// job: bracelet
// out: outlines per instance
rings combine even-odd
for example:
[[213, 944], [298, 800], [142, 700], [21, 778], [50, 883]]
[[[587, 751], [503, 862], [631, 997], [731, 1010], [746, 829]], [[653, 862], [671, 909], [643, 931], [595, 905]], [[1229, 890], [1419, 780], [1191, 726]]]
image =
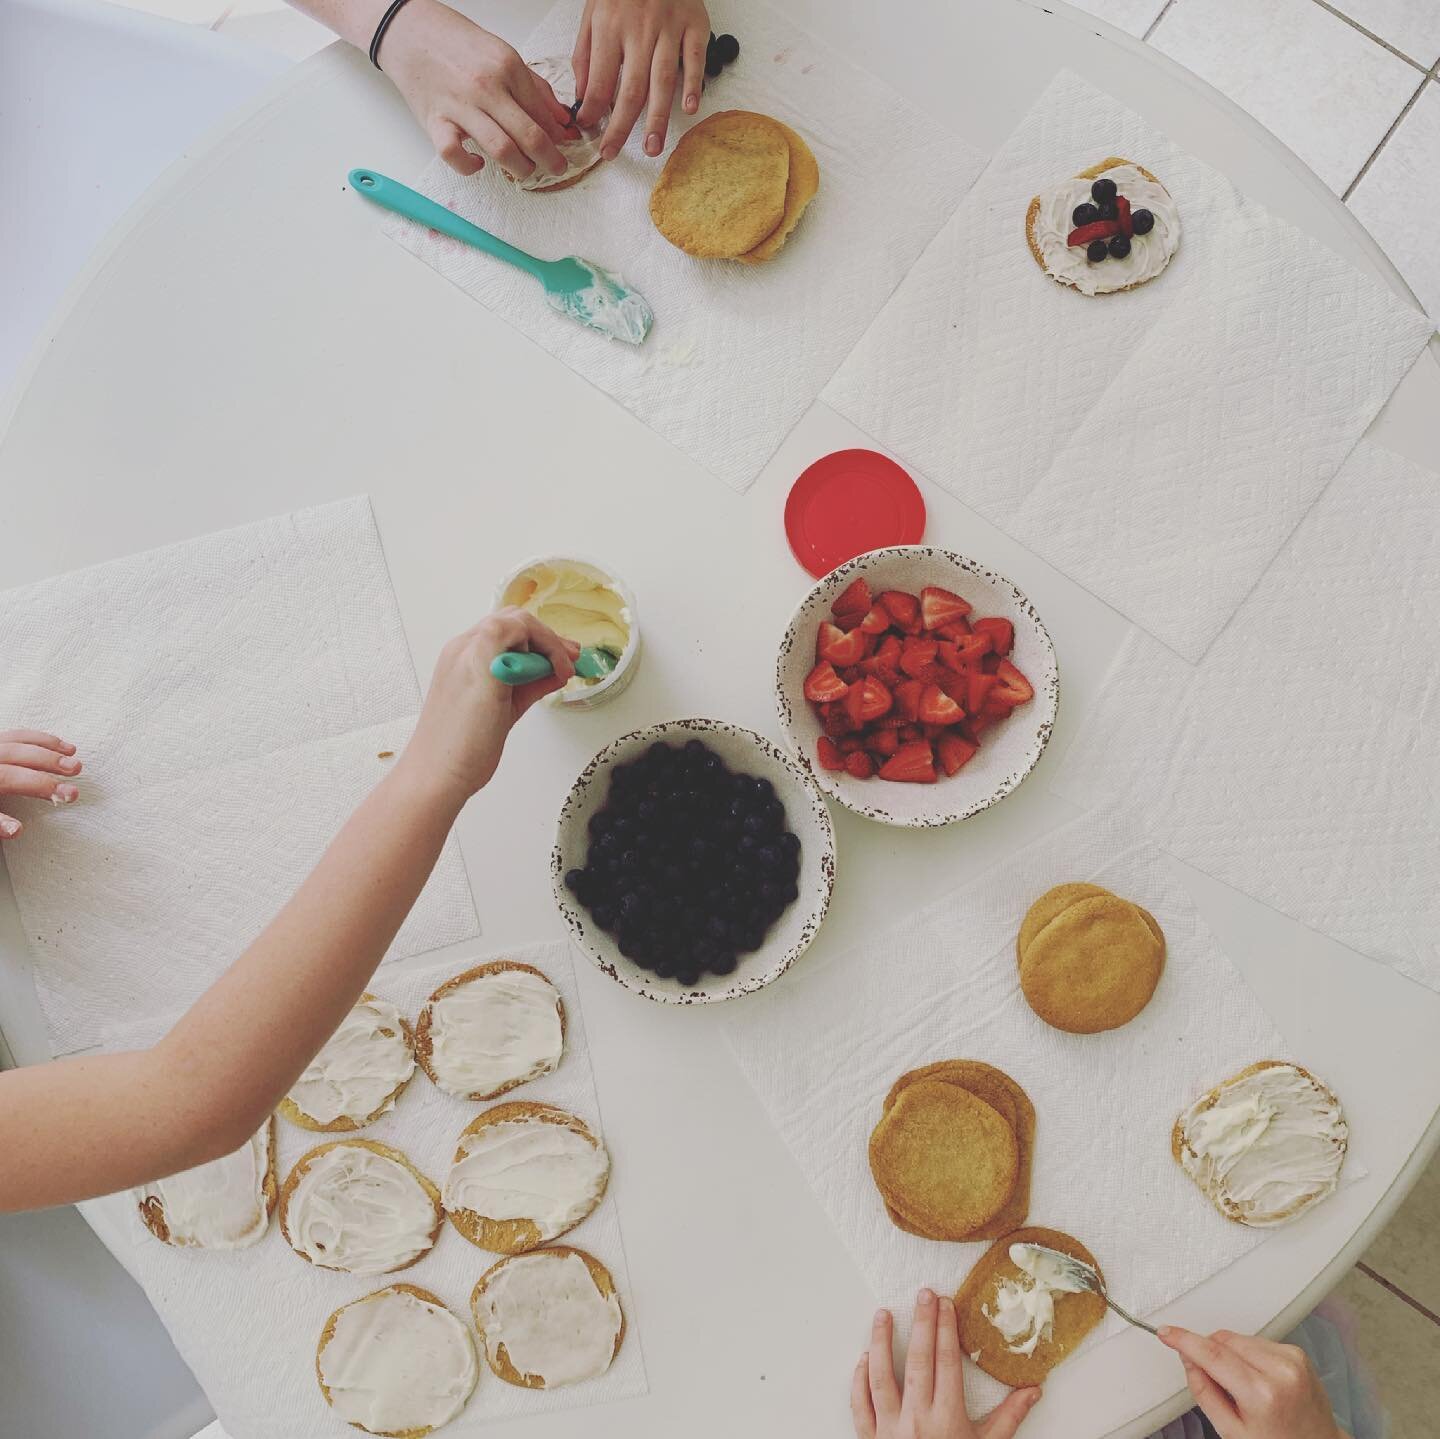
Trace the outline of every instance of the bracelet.
[[407, 0], [391, 0], [391, 1], [378, 23], [369, 46], [368, 54], [371, 63], [377, 70], [381, 69], [378, 58], [379, 49], [385, 35], [394, 18], [407, 2]]

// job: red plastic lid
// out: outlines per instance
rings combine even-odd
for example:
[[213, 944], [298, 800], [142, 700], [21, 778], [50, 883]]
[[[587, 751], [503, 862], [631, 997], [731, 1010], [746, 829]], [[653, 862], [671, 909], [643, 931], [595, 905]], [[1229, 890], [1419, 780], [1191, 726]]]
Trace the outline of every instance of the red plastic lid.
[[882, 547], [920, 542], [925, 531], [926, 507], [917, 485], [898, 464], [877, 452], [859, 448], [834, 452], [814, 462], [796, 479], [785, 506], [785, 528], [792, 550], [803, 567], [818, 579], [859, 554]]

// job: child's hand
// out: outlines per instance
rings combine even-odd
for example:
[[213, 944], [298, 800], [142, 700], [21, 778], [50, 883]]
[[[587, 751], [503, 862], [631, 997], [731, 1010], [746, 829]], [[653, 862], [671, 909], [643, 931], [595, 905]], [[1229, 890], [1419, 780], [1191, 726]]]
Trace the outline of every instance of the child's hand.
[[[523, 610], [508, 608], [496, 612], [450, 642], [443, 648], [417, 725], [402, 761], [409, 769], [438, 784], [461, 803], [485, 785], [494, 774], [511, 726], [540, 698], [563, 687], [573, 673], [578, 646], [560, 637]], [[548, 657], [555, 672], [550, 678], [519, 686], [507, 686], [489, 674], [491, 661], [502, 652], [534, 650]]]
[[1206, 1337], [1178, 1327], [1161, 1328], [1159, 1338], [1180, 1355], [1191, 1393], [1222, 1439], [1344, 1439], [1324, 1390], [1303, 1349], [1222, 1330]]
[[583, 128], [598, 124], [608, 104], [614, 106], [600, 146], [603, 159], [611, 160], [620, 152], [642, 110], [646, 110], [644, 152], [657, 157], [662, 151], [677, 83], [677, 71], [683, 62], [683, 109], [688, 115], [696, 113], [702, 88], [710, 21], [703, 0], [587, 0], [572, 58], [577, 94], [584, 98], [576, 119]]
[[1014, 1391], [983, 1422], [970, 1421], [965, 1406], [960, 1338], [953, 1300], [922, 1289], [917, 1300], [901, 1390], [896, 1380], [892, 1360], [892, 1316], [884, 1309], [875, 1315], [869, 1348], [854, 1371], [851, 1404], [857, 1439], [1011, 1439], [1042, 1392], [1034, 1387]]
[[[83, 764], [76, 756], [75, 746], [51, 734], [32, 730], [18, 729], [0, 732], [0, 795], [16, 795], [49, 800], [57, 804], [71, 804], [78, 796], [78, 788], [65, 780], [80, 773]], [[13, 839], [21, 833], [23, 827], [20, 821], [0, 811], [0, 840]]]
[[447, 164], [464, 176], [483, 169], [483, 160], [462, 147], [467, 138], [512, 176], [526, 179], [537, 169], [559, 176], [567, 167], [556, 143], [565, 138], [570, 115], [545, 81], [528, 68], [515, 49], [438, 0], [411, 0], [382, 39], [379, 61]]

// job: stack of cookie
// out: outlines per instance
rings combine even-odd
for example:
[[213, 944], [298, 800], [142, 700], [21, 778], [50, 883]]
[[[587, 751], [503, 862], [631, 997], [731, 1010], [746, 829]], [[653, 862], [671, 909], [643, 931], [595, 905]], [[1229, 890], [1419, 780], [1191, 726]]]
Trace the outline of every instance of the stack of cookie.
[[650, 213], [659, 232], [681, 251], [699, 258], [728, 258], [755, 265], [777, 256], [819, 188], [819, 166], [805, 142], [794, 130], [769, 116], [745, 111], [721, 111], [698, 123], [680, 140], [663, 169], [650, 198]]
[[1064, 883], [1046, 892], [1028, 910], [1016, 940], [1021, 989], [1029, 1005], [1042, 1020], [1058, 1029], [1075, 1034], [1099, 1033], [1126, 1024], [1145, 1008], [1159, 983], [1165, 960], [1165, 938], [1156, 920], [1143, 908], [1091, 883]]
[[1023, 1224], [1028, 1213], [1036, 1112], [1022, 1088], [1004, 1072], [977, 1061], [954, 1060], [928, 1065], [901, 1075], [885, 1098], [881, 1119], [869, 1140], [869, 1165], [891, 1220], [901, 1229], [921, 1237], [951, 1241], [996, 1239]]

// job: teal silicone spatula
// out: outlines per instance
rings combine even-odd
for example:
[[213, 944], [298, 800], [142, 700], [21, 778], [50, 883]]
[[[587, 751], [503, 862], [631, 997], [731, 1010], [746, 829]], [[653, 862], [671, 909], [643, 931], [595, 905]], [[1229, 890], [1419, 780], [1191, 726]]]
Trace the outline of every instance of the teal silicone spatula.
[[576, 256], [548, 262], [528, 254], [464, 219], [441, 204], [396, 181], [368, 169], [351, 169], [348, 179], [355, 192], [375, 204], [478, 249], [527, 272], [541, 282], [550, 307], [612, 338], [635, 344], [643, 342], [653, 323], [653, 311], [641, 295], [625, 286], [618, 276]]
[[[492, 662], [490, 669], [492, 676], [509, 685], [526, 684], [549, 676], [554, 672], [551, 663], [544, 655], [532, 652], [506, 652], [497, 656]], [[600, 679], [613, 672], [620, 658], [611, 650], [601, 647], [582, 647], [575, 665], [576, 673], [585, 678]]]

